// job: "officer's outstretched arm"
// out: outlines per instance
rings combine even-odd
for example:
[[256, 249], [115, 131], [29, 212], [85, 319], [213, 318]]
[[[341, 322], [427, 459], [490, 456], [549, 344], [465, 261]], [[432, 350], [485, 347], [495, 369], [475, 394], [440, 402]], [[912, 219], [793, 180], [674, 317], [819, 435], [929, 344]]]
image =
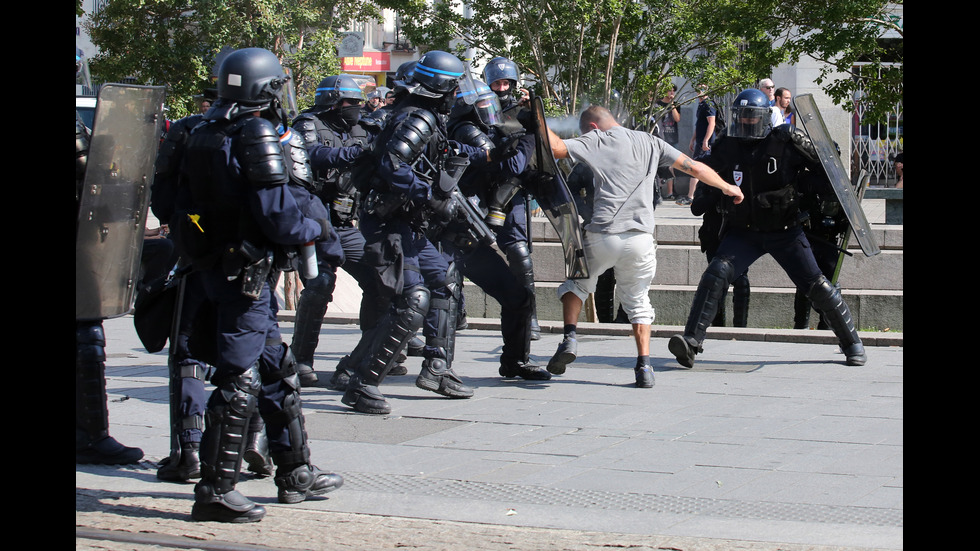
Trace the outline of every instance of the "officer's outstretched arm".
[[707, 165], [699, 161], [696, 161], [685, 155], [681, 154], [681, 156], [673, 163], [672, 167], [690, 175], [702, 182], [713, 187], [717, 188], [722, 191], [725, 195], [733, 197], [735, 204], [740, 204], [744, 197], [739, 187], [728, 183], [723, 180], [720, 175]]

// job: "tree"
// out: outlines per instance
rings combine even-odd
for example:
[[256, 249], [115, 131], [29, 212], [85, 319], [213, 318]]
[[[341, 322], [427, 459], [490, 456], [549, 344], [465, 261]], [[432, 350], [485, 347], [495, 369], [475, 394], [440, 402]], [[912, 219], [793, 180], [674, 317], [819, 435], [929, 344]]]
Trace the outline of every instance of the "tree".
[[336, 56], [336, 30], [353, 22], [380, 18], [380, 2], [376, 5], [352, 0], [114, 0], [89, 17], [86, 26], [93, 42], [100, 50], [91, 63], [93, 74], [102, 82], [133, 79], [140, 84], [167, 85], [168, 118], [175, 119], [194, 112], [193, 97], [213, 85], [215, 59], [222, 48], [262, 47], [276, 53], [292, 77], [292, 82], [299, 95], [300, 108], [312, 104], [315, 86], [323, 77], [340, 71], [339, 60]]
[[[432, 48], [464, 50], [473, 47], [476, 61], [503, 54], [518, 64], [539, 93], [574, 113], [580, 104], [598, 100], [608, 104], [613, 89], [617, 90], [625, 108], [634, 113], [649, 108], [676, 79], [688, 84], [705, 83], [713, 96], [748, 88], [782, 62], [796, 62], [805, 54], [830, 63], [823, 75], [828, 94], [846, 108], [853, 108], [849, 94], [858, 84], [850, 76], [837, 80], [829, 75], [839, 70], [850, 74], [853, 61], [868, 61], [883, 72], [885, 79], [862, 82], [868, 105], [886, 105], [900, 92], [902, 80], [901, 48], [886, 52], [878, 39], [883, 28], [896, 26], [886, 17], [890, 4], [881, 0], [837, 0], [831, 3], [803, 0], [789, 6], [762, 0], [572, 0], [558, 3], [551, 0], [487, 0], [476, 3], [448, 0], [401, 10], [406, 17], [405, 33], [417, 44]], [[881, 65], [889, 54], [896, 65]]]

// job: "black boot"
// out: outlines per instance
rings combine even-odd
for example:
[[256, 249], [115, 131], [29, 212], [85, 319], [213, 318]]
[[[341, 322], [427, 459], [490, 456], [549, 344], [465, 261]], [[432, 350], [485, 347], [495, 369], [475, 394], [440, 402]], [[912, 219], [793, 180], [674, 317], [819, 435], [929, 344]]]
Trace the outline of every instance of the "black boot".
[[806, 292], [798, 288], [795, 292], [794, 297], [794, 329], [809, 329], [810, 312], [812, 307], [811, 302]]
[[173, 456], [169, 456], [161, 461], [157, 472], [157, 478], [164, 481], [185, 483], [193, 479], [201, 478], [200, 442], [185, 442], [180, 444], [180, 453], [178, 462], [173, 461]]
[[247, 470], [253, 473], [260, 478], [271, 476], [274, 471], [274, 467], [269, 450], [269, 444], [265, 429], [265, 424], [260, 415], [256, 411], [251, 420], [243, 458], [247, 465]]
[[859, 336], [847, 305], [844, 301], [838, 288], [832, 284], [826, 277], [822, 276], [811, 287], [808, 295], [814, 306], [824, 317], [839, 341], [841, 350], [846, 355], [846, 365], [853, 366], [862, 366], [866, 364], [867, 358], [863, 344]]
[[340, 475], [323, 472], [314, 465], [308, 464], [302, 464], [290, 468], [278, 469], [275, 479], [275, 483], [278, 488], [278, 499], [279, 503], [292, 504], [299, 503], [312, 496], [321, 495], [340, 488], [343, 484], [343, 479]]
[[751, 292], [747, 271], [733, 281], [733, 327], [748, 327], [748, 312]]
[[423, 362], [421, 371], [416, 380], [416, 387], [452, 398], [468, 398], [473, 396], [473, 390], [464, 384], [459, 377], [447, 363], [445, 359], [437, 358], [426, 358]]

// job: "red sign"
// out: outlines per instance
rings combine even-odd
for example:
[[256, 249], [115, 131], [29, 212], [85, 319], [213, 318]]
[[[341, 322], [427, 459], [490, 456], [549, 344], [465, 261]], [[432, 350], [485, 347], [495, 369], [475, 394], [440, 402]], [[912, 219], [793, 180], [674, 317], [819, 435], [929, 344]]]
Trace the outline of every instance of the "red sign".
[[390, 70], [390, 52], [373, 52], [365, 51], [361, 57], [346, 57], [342, 58], [342, 71], [386, 72]]

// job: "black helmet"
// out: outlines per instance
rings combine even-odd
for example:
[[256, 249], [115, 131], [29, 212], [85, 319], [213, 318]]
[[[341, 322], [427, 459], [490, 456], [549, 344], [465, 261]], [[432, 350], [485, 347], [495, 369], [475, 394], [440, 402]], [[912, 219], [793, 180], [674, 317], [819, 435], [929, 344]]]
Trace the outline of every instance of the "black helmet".
[[463, 63], [455, 56], [447, 52], [436, 50], [425, 53], [418, 61], [413, 72], [413, 81], [421, 85], [412, 90], [411, 93], [431, 97], [442, 97], [454, 92], [465, 69]]
[[484, 69], [483, 75], [485, 80], [488, 85], [498, 80], [505, 79], [510, 80], [512, 88], [517, 86], [520, 79], [520, 75], [516, 64], [512, 61], [505, 57], [499, 56], [490, 60]]
[[409, 61], [401, 64], [396, 71], [393, 79], [396, 86], [406, 86], [412, 82], [414, 70], [417, 63], [416, 61]]
[[768, 96], [758, 89], [753, 88], [744, 90], [736, 96], [732, 106], [732, 123], [728, 129], [728, 135], [735, 138], [759, 140], [766, 137], [772, 129], [771, 112]]
[[221, 64], [218, 73], [217, 91], [220, 98], [233, 101], [239, 104], [250, 106], [258, 106], [281, 100], [282, 90], [287, 78], [277, 57], [271, 51], [260, 48], [243, 48], [235, 51], [227, 56]]
[[364, 102], [364, 94], [354, 79], [347, 75], [342, 74], [329, 76], [323, 79], [318, 86], [315, 93], [315, 105], [321, 107], [328, 108], [333, 106], [343, 99], [347, 99], [356, 100], [360, 102]]

